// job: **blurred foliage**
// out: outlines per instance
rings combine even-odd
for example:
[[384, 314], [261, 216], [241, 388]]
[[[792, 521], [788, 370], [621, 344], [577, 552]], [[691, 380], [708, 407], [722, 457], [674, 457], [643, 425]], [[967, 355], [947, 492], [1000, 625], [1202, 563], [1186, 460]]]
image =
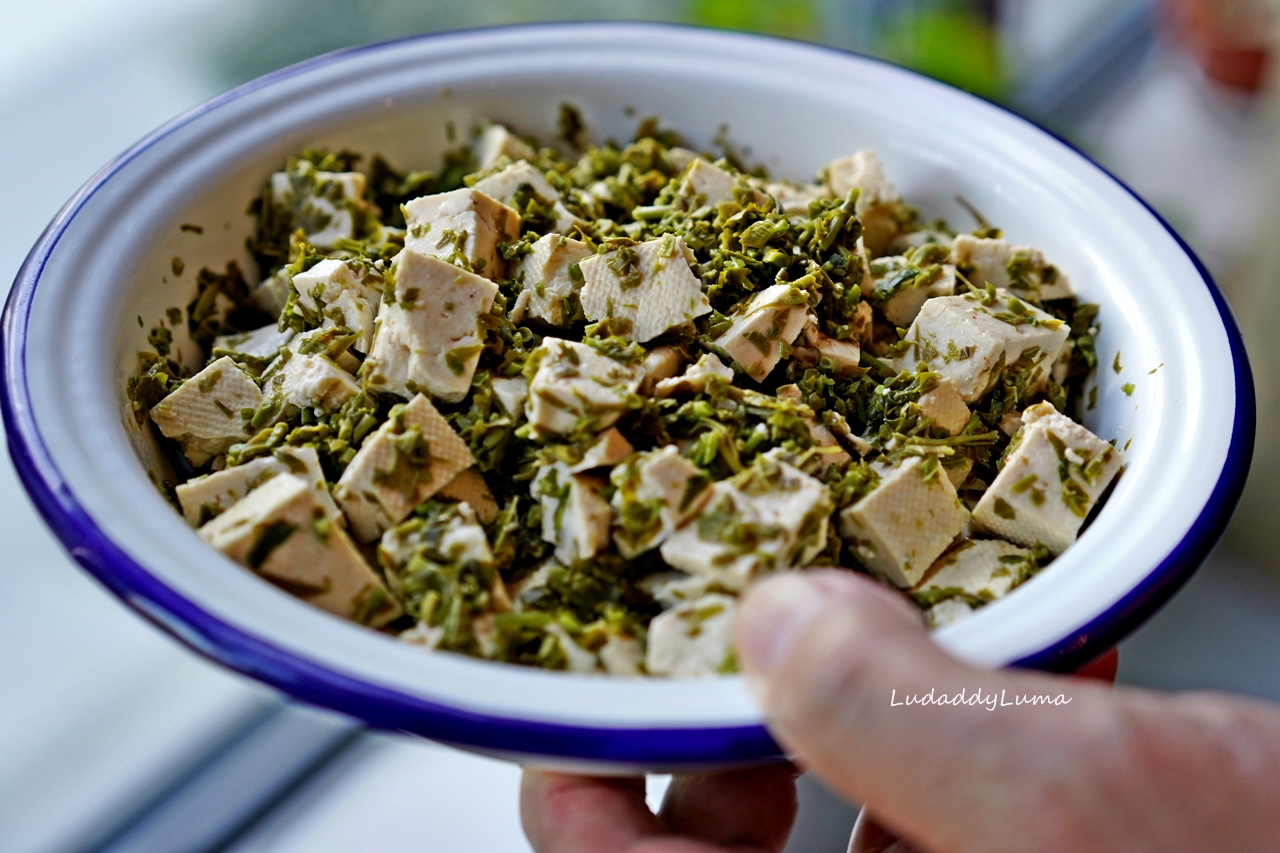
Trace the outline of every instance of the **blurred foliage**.
[[811, 41], [821, 41], [818, 11], [811, 0], [695, 0], [690, 11], [690, 22], [711, 27], [769, 34]]
[[999, 97], [1003, 92], [1005, 83], [991, 3], [951, 3], [903, 4], [911, 7], [887, 25], [881, 41], [881, 54], [888, 59], [985, 97]]

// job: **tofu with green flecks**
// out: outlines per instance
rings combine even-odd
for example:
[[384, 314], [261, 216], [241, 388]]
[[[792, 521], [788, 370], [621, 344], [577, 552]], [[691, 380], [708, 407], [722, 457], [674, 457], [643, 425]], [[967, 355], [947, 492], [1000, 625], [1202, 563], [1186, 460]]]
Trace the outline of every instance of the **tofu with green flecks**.
[[275, 323], [252, 331], [219, 336], [214, 340], [212, 351], [215, 356], [227, 355], [238, 361], [252, 360], [264, 365], [274, 359], [281, 349], [287, 346], [296, 333], [290, 327], [281, 331]]
[[334, 492], [335, 499], [346, 515], [353, 534], [360, 542], [374, 541], [386, 530], [403, 520], [416, 505], [446, 487], [459, 472], [476, 464], [469, 448], [424, 395], [418, 394], [407, 404], [393, 406], [389, 419], [368, 436], [339, 479]]
[[486, 278], [495, 280], [505, 276], [506, 265], [498, 249], [499, 243], [514, 242], [519, 235], [519, 218], [517, 212], [473, 187], [416, 198], [404, 205], [406, 222], [405, 249], [444, 260], [465, 267]]
[[1066, 324], [1041, 310], [1020, 300], [1008, 291], [999, 289], [987, 294], [968, 293], [963, 295], [928, 299], [900, 345], [905, 351], [890, 362], [895, 369], [913, 371], [922, 362], [930, 370], [950, 380], [966, 403], [976, 402], [995, 384], [1004, 369], [1026, 370], [1028, 392], [1043, 384], [1070, 332]]
[[715, 205], [720, 202], [733, 200], [733, 191], [738, 182], [737, 176], [699, 157], [695, 157], [685, 171], [677, 191], [678, 195], [691, 199], [695, 206], [706, 205]]
[[558, 462], [542, 468], [529, 486], [531, 495], [540, 502], [542, 514], [542, 539], [555, 546], [555, 557], [563, 564], [572, 565], [589, 559], [609, 545], [609, 530], [612, 514], [609, 504], [597, 494], [604, 485], [603, 481], [588, 475], [571, 473], [567, 464]]
[[578, 302], [578, 295], [583, 283], [583, 275], [578, 266], [580, 262], [594, 255], [593, 250], [583, 242], [557, 234], [548, 234], [534, 242], [529, 253], [518, 262], [513, 270], [513, 276], [521, 280], [522, 289], [511, 311], [512, 322], [520, 323], [528, 316], [555, 326], [564, 326], [581, 317]]
[[228, 509], [256, 488], [277, 475], [290, 474], [303, 478], [311, 485], [315, 502], [321, 507], [330, 521], [340, 526], [345, 526], [345, 519], [330, 495], [317, 452], [312, 446], [294, 447], [277, 447], [271, 454], [253, 459], [245, 463], [195, 478], [177, 486], [175, 490], [185, 518], [192, 525], [198, 527]]
[[831, 193], [828, 187], [819, 185], [804, 185], [785, 182], [774, 182], [766, 185], [765, 190], [777, 201], [782, 212], [789, 215], [794, 214], [808, 215], [809, 204], [814, 200], [831, 197]]
[[540, 434], [567, 434], [582, 426], [598, 431], [613, 425], [627, 409], [643, 377], [639, 359], [614, 358], [587, 344], [547, 336], [533, 356], [537, 361], [537, 368], [529, 384], [529, 393], [525, 405], [526, 418]]
[[697, 517], [672, 533], [660, 547], [660, 554], [669, 566], [696, 575], [708, 576], [724, 589], [740, 591], [758, 574], [806, 565], [826, 548], [829, 518], [833, 507], [829, 491], [822, 482], [780, 459], [776, 451], [770, 451], [741, 473], [714, 484]]
[[746, 307], [732, 316], [730, 327], [713, 341], [749, 376], [758, 382], [766, 378], [794, 342], [808, 321], [808, 294], [790, 284], [774, 284], [752, 298]]
[[901, 198], [897, 190], [887, 177], [881, 162], [872, 149], [862, 149], [848, 156], [831, 161], [826, 168], [827, 186], [836, 198], [845, 199], [852, 189], [860, 190], [855, 209], [863, 225], [863, 238], [874, 255], [882, 255], [896, 236], [899, 228], [896, 216], [901, 205]]
[[436, 498], [462, 502], [467, 504], [483, 525], [493, 524], [500, 512], [499, 506], [482, 474], [474, 468], [469, 468], [460, 472], [436, 494]]
[[597, 254], [579, 262], [583, 283], [580, 296], [584, 312], [589, 319], [596, 321], [612, 318], [614, 332], [625, 340], [643, 343], [706, 314], [713, 310], [692, 267], [697, 263], [692, 252], [680, 237], [668, 234], [654, 240], [628, 246], [618, 246], [603, 254]]
[[602, 433], [596, 441], [584, 453], [581, 460], [569, 468], [571, 473], [582, 473], [598, 468], [615, 466], [631, 455], [634, 449], [630, 442], [616, 428], [612, 427]]
[[963, 234], [956, 237], [952, 247], [952, 259], [955, 264], [970, 270], [969, 278], [972, 284], [982, 288], [988, 283], [998, 288], [1005, 288], [1022, 298], [1045, 300], [1068, 298], [1073, 295], [1068, 277], [1047, 261], [1040, 250], [1027, 246], [1017, 246], [1001, 238], [981, 238]]
[[883, 472], [878, 482], [869, 493], [839, 513], [840, 533], [857, 558], [872, 572], [898, 587], [909, 588], [918, 582], [936, 559], [964, 529], [969, 516], [938, 461], [910, 457], [896, 467]]
[[358, 172], [333, 172], [318, 170], [308, 161], [298, 161], [290, 170], [274, 173], [270, 182], [271, 193], [274, 203], [286, 209], [298, 227], [304, 231], [308, 243], [322, 250], [331, 249], [337, 240], [354, 238], [356, 234], [356, 212], [360, 210], [365, 189], [365, 176]]
[[476, 182], [471, 187], [511, 207], [521, 187], [528, 187], [545, 204], [551, 205], [555, 216], [554, 231], [565, 233], [575, 226], [586, 226], [588, 223], [571, 213], [564, 205], [560, 194], [550, 183], [542, 172], [522, 158], [503, 169]]
[[498, 290], [493, 282], [427, 254], [407, 248], [398, 254], [393, 269], [395, 279], [393, 303], [384, 304], [378, 315], [373, 345], [365, 368], [370, 388], [407, 398], [422, 391], [444, 402], [458, 402], [469, 392], [484, 340], [481, 318], [489, 313]]
[[695, 364], [689, 366], [680, 376], [663, 379], [657, 382], [654, 391], [655, 397], [662, 398], [673, 396], [689, 396], [703, 393], [706, 389], [709, 381], [719, 381], [727, 385], [732, 384], [735, 372], [712, 353], [704, 353]]
[[950, 435], [958, 435], [968, 423], [971, 415], [970, 410], [950, 379], [942, 377], [931, 388], [920, 395], [917, 402], [921, 414]]
[[1045, 402], [1028, 407], [1022, 414], [1022, 428], [1014, 438], [1000, 472], [974, 508], [974, 528], [1028, 547], [1041, 545], [1056, 555], [1074, 543], [1085, 518], [1123, 465], [1123, 453], [1071, 419], [1057, 412], [1051, 403]]
[[364, 285], [361, 276], [346, 263], [335, 259], [324, 259], [307, 271], [293, 275], [292, 284], [297, 293], [293, 311], [304, 318], [321, 318], [321, 327], [339, 326], [349, 329], [358, 336], [352, 346], [361, 353], [367, 353], [372, 343], [374, 324], [380, 302], [380, 290]]
[[264, 381], [263, 388], [267, 395], [274, 396], [284, 403], [301, 408], [315, 408], [324, 411], [335, 411], [361, 392], [360, 385], [351, 374], [341, 368], [328, 356], [292, 354], [272, 377]]
[[909, 326], [929, 298], [953, 296], [956, 286], [956, 268], [948, 264], [916, 266], [900, 255], [875, 259], [869, 266], [869, 271], [862, 284], [864, 295], [875, 304], [879, 305], [887, 320], [897, 327], [904, 328]]
[[225, 356], [217, 359], [151, 408], [150, 417], [164, 435], [178, 442], [189, 462], [196, 467], [202, 466], [215, 456], [226, 451], [235, 443], [245, 441], [252, 432], [240, 412], [245, 409], [255, 409], [262, 403], [262, 393], [252, 378], [237, 366], [231, 358]]
[[831, 367], [837, 371], [850, 371], [859, 367], [861, 352], [860, 344], [853, 338], [841, 340], [826, 335], [819, 328], [816, 318], [809, 314], [801, 333], [800, 338], [797, 342], [797, 349], [813, 350], [810, 358], [819, 361], [824, 358], [830, 360]]
[[400, 616], [400, 609], [346, 533], [328, 520], [323, 507], [316, 502], [312, 486], [303, 478], [283, 473], [266, 482], [198, 530], [200, 537], [229, 557], [300, 598], [330, 612], [377, 628]]
[[1032, 552], [1002, 540], [970, 539], [955, 545], [940, 557], [913, 591], [914, 596], [930, 605], [925, 617], [932, 627], [940, 627], [966, 617], [983, 604], [1001, 598], [1035, 571], [1037, 563]]
[[710, 495], [711, 480], [699, 468], [682, 456], [673, 444], [658, 449], [634, 454], [612, 470], [609, 477], [616, 488], [611, 501], [616, 520], [613, 538], [621, 554], [628, 559], [659, 546], [676, 530], [696, 515]]
[[531, 160], [537, 157], [536, 151], [507, 128], [499, 124], [489, 124], [481, 133], [477, 139], [474, 148], [479, 168], [486, 169], [495, 165], [504, 157], [512, 161]]
[[962, 620], [974, 614], [974, 608], [960, 598], [948, 598], [934, 605], [924, 612], [926, 623], [931, 629], [938, 629]]
[[507, 415], [513, 418], [520, 418], [523, 414], [525, 403], [528, 397], [528, 381], [522, 376], [502, 377], [491, 379], [491, 385], [500, 405]]
[[717, 593], [712, 593], [665, 610], [653, 619], [649, 626], [646, 668], [652, 674], [673, 677], [699, 677], [712, 676], [734, 669], [732, 647], [738, 608], [737, 597]]
[[678, 348], [670, 346], [661, 346], [650, 350], [644, 359], [641, 366], [644, 374], [639, 393], [652, 396], [658, 383], [677, 375], [684, 361], [684, 356]]

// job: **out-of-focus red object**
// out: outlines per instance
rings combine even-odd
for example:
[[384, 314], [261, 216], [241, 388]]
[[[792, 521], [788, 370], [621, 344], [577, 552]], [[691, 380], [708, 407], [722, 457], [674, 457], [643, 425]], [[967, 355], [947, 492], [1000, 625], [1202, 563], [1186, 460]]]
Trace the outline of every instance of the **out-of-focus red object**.
[[1113, 647], [1072, 674], [1073, 677], [1095, 679], [1110, 683], [1114, 683], [1117, 675], [1119, 655], [1117, 649]]
[[1265, 81], [1268, 65], [1275, 48], [1275, 16], [1265, 0], [1163, 0], [1166, 21], [1178, 42], [1192, 54], [1207, 77], [1226, 86], [1248, 93], [1259, 91]]

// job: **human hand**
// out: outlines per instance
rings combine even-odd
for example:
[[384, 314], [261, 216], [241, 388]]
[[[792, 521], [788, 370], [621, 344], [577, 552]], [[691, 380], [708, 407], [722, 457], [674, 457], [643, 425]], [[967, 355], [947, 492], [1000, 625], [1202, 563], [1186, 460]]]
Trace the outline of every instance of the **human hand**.
[[[749, 684], [762, 702], [770, 729], [797, 762], [820, 777], [833, 792], [866, 806], [851, 851], [905, 853], [913, 848], [934, 853], [1181, 851], [1272, 849], [1280, 832], [1280, 714], [1263, 703], [1209, 694], [1160, 695], [1024, 671], [987, 671], [956, 660], [932, 642], [913, 608], [892, 591], [847, 571], [807, 571], [776, 575], [755, 586], [743, 601], [738, 628], [738, 656]], [[521, 817], [538, 853], [701, 853], [781, 849], [795, 812], [794, 792], [788, 772], [776, 767], [675, 781], [657, 817], [646, 809], [641, 781], [598, 780], [526, 772]], [[904, 704], [907, 696], [954, 696], [962, 691], [998, 699], [974, 705]], [[1060, 696], [1064, 704], [1016, 705], [1017, 696]]]

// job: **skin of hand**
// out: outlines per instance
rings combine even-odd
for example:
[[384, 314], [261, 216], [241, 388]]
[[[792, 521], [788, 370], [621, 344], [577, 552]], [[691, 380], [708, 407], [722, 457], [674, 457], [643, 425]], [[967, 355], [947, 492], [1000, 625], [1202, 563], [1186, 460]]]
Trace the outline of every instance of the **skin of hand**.
[[[1018, 670], [988, 671], [954, 659], [930, 639], [917, 610], [892, 591], [848, 571], [816, 570], [779, 574], [755, 585], [743, 599], [737, 631], [738, 658], [749, 685], [761, 701], [770, 730], [796, 762], [822, 779], [830, 790], [865, 807], [850, 850], [940, 853], [1084, 853], [1274, 849], [1280, 828], [1280, 712], [1264, 703], [1215, 694], [1164, 695]], [[794, 818], [793, 770], [777, 765], [723, 774], [675, 778], [657, 816], [644, 806], [643, 780], [604, 780], [525, 771], [521, 818], [538, 853], [701, 853], [781, 850]], [[909, 696], [955, 696], [963, 691], [1015, 701], [1018, 696], [1065, 697], [1058, 705], [904, 704]]]

